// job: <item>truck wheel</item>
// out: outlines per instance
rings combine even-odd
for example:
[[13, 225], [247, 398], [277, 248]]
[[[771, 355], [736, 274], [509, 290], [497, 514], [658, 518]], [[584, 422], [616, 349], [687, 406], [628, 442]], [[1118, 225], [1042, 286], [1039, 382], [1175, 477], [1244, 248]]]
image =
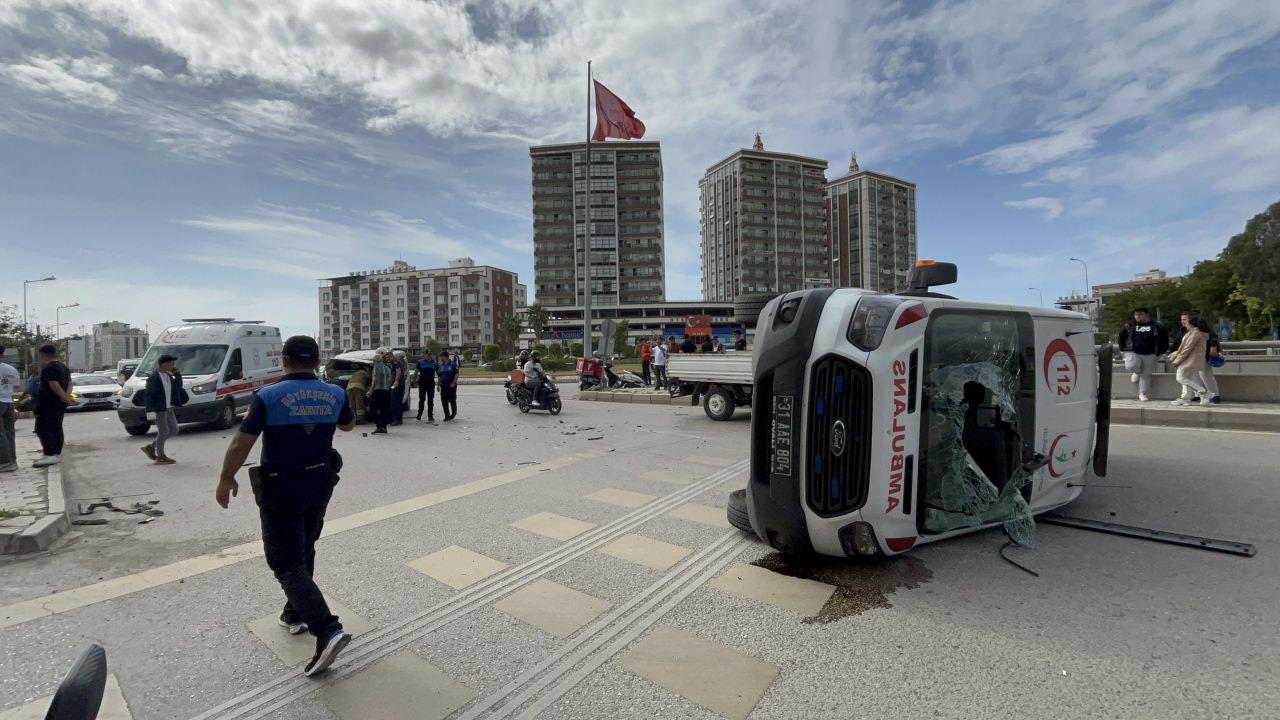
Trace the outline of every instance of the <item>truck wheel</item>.
[[731, 418], [736, 408], [736, 404], [732, 394], [723, 388], [716, 386], [708, 392], [703, 402], [704, 410], [709, 418], [716, 421], [724, 421]]
[[214, 429], [222, 430], [230, 428], [235, 423], [236, 414], [233, 400], [228, 400], [221, 405], [217, 419], [211, 424]]
[[125, 429], [128, 434], [132, 436], [142, 436], [147, 434], [151, 427], [151, 423], [145, 423], [140, 425], [126, 425]]
[[746, 495], [746, 489], [739, 489], [730, 494], [726, 507], [727, 519], [732, 526], [754, 537], [756, 532], [751, 528]]

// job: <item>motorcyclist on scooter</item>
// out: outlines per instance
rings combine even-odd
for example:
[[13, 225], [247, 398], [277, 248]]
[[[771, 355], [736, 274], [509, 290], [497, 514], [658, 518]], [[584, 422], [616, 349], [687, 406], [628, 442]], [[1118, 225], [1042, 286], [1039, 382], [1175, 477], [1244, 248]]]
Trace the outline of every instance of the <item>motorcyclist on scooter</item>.
[[522, 368], [525, 376], [525, 385], [530, 390], [536, 405], [542, 405], [544, 401], [542, 397], [545, 384], [545, 376], [540, 361], [541, 355], [537, 350], [529, 354], [529, 358]]

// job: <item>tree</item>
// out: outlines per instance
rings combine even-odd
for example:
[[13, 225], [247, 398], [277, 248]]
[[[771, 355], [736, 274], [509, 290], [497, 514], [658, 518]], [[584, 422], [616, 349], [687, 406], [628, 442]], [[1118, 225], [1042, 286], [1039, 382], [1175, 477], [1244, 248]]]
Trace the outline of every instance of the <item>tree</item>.
[[536, 302], [528, 306], [526, 313], [527, 322], [534, 334], [535, 342], [541, 341], [546, 324], [550, 318], [549, 314], [541, 304]]
[[1182, 288], [1190, 309], [1196, 310], [1213, 325], [1221, 318], [1241, 319], [1246, 313], [1241, 303], [1233, 303], [1230, 299], [1238, 281], [1230, 263], [1221, 258], [1202, 261], [1196, 264], [1193, 270], [1182, 282]]
[[508, 348], [513, 352], [518, 348], [520, 334], [523, 329], [523, 323], [518, 315], [512, 315], [501, 322], [498, 327], [499, 332]]
[[628, 320], [621, 320], [616, 324], [613, 336], [613, 345], [615, 354], [624, 355], [624, 349], [629, 343], [629, 332], [630, 326]]
[[500, 347], [496, 344], [486, 344], [483, 349], [483, 357], [485, 361], [491, 363], [499, 359], [500, 353]]
[[581, 341], [571, 343], [570, 348], [570, 353], [575, 357], [583, 357], [584, 345]]
[[554, 358], [563, 358], [566, 352], [564, 346], [558, 343], [549, 345], [548, 350], [548, 355]]
[[428, 338], [425, 344], [425, 349], [431, 352], [433, 356], [438, 355], [442, 349], [441, 343], [433, 337], [432, 338]]
[[463, 357], [466, 362], [471, 362], [473, 357], [473, 352], [470, 348], [463, 351]]
[[53, 342], [53, 338], [42, 332], [33, 331], [24, 326], [19, 308], [15, 305], [0, 304], [0, 346], [10, 349], [17, 349], [22, 359], [19, 364], [24, 366], [17, 368], [20, 373], [24, 373], [26, 364], [34, 361], [34, 349], [42, 345]]
[[1223, 254], [1224, 259], [1229, 263], [1242, 284], [1245, 292], [1261, 301], [1263, 305], [1273, 307], [1280, 306], [1280, 202], [1277, 202], [1249, 220], [1243, 232], [1231, 238]]
[[1169, 281], [1148, 286], [1132, 288], [1107, 298], [1103, 311], [1100, 329], [1111, 337], [1116, 337], [1121, 327], [1131, 319], [1135, 308], [1140, 307], [1148, 307], [1154, 318], [1171, 327], [1175, 325], [1181, 312], [1192, 308], [1181, 286], [1177, 282]]

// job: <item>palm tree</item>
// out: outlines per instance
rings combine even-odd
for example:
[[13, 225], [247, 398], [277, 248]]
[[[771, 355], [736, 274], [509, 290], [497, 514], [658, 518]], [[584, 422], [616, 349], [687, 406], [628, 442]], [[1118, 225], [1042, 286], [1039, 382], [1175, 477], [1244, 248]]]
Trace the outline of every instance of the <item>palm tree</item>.
[[506, 345], [514, 352], [517, 348], [519, 341], [519, 336], [524, 324], [519, 315], [512, 315], [500, 323], [498, 329]]
[[544, 329], [549, 318], [549, 314], [540, 303], [535, 302], [526, 308], [526, 317], [527, 323], [533, 331], [535, 338], [535, 342], [540, 342], [542, 338]]

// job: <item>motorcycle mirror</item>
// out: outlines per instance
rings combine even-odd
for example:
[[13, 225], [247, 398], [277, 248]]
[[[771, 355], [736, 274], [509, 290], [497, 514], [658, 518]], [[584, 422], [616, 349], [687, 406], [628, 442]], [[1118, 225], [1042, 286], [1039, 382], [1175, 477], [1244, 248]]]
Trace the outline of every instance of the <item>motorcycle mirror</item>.
[[92, 720], [97, 717], [102, 702], [107, 676], [106, 651], [101, 645], [94, 643], [86, 649], [68, 671], [54, 695], [48, 711], [45, 716], [46, 720]]

